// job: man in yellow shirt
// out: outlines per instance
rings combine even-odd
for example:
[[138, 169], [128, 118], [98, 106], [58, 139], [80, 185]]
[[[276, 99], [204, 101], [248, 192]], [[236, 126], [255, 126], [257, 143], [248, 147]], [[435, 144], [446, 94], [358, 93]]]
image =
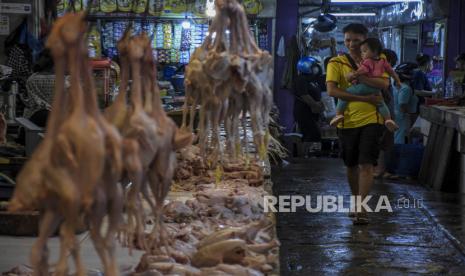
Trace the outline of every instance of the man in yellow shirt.
[[[359, 96], [348, 93], [346, 90], [351, 84], [346, 78], [347, 74], [356, 70], [357, 66], [362, 60], [360, 48], [360, 43], [366, 39], [368, 31], [364, 25], [352, 23], [348, 25], [343, 29], [344, 37], [344, 43], [349, 51], [347, 54], [332, 58], [328, 64], [326, 81], [328, 94], [333, 97], [339, 98], [349, 102], [344, 114], [344, 121], [338, 125], [338, 135], [340, 139], [342, 148], [342, 157], [347, 168], [348, 181], [353, 195], [360, 196], [362, 200], [369, 194], [373, 181], [373, 169], [378, 157], [380, 139], [383, 129], [383, 120], [377, 111], [376, 104], [382, 100], [382, 96]], [[381, 89], [387, 89], [389, 85], [389, 81], [387, 77], [379, 78], [369, 78], [365, 76], [360, 76], [358, 81], [367, 85]], [[365, 210], [361, 210], [356, 216], [355, 224], [364, 224], [368, 223], [366, 216]]]

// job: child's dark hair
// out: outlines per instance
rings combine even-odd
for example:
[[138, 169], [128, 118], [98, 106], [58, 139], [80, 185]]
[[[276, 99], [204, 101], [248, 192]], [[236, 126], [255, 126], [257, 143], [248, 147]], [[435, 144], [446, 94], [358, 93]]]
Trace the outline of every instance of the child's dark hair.
[[368, 38], [361, 42], [360, 46], [365, 45], [367, 45], [369, 49], [375, 53], [376, 55], [380, 55], [382, 52], [383, 48], [382, 44], [380, 40], [376, 38]]

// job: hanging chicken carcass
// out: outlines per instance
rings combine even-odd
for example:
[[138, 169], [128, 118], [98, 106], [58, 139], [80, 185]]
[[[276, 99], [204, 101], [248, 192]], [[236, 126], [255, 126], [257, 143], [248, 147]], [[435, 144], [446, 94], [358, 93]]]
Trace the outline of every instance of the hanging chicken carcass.
[[[190, 112], [189, 129], [192, 129], [193, 116], [196, 105], [200, 102], [199, 143], [202, 153], [211, 152], [210, 161], [214, 164], [222, 158], [223, 154], [220, 141], [219, 130], [220, 126], [223, 122], [227, 132], [227, 146], [230, 157], [234, 160], [240, 155], [244, 154], [241, 149], [239, 123], [242, 117], [243, 139], [247, 139], [245, 128], [245, 117], [250, 113], [255, 145], [259, 160], [263, 161], [266, 157], [269, 138], [268, 126], [269, 120], [269, 115], [272, 105], [272, 58], [269, 53], [258, 48], [248, 28], [248, 23], [243, 7], [235, 0], [215, 0], [216, 10], [216, 15], [209, 30], [209, 35], [203, 45], [196, 50], [186, 70], [186, 95], [187, 99], [184, 109], [183, 126], [186, 126], [187, 113]], [[204, 148], [209, 144], [208, 137], [211, 133], [212, 140], [209, 150]]]

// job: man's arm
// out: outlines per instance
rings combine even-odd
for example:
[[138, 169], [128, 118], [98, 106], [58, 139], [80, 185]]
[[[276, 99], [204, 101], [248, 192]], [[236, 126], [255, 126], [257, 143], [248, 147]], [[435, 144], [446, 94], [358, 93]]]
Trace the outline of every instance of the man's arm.
[[373, 104], [376, 105], [382, 101], [383, 99], [381, 95], [377, 95], [361, 96], [351, 94], [344, 90], [339, 88], [335, 82], [330, 81], [328, 82], [327, 83], [327, 92], [329, 96], [338, 98], [347, 101], [351, 101], [368, 102]]
[[363, 76], [359, 76], [358, 80], [362, 83], [372, 87], [377, 88], [381, 90], [387, 90], [389, 87], [389, 79], [383, 78], [372, 78], [362, 75]]

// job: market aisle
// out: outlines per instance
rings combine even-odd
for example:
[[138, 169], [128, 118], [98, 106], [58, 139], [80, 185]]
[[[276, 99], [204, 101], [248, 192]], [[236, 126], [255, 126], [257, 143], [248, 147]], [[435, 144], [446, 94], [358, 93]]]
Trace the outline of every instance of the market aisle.
[[[370, 207], [374, 208], [380, 195], [387, 195], [394, 212], [371, 213], [369, 226], [353, 226], [350, 218], [344, 213], [309, 213], [303, 208], [294, 213], [280, 213], [277, 217], [277, 230], [281, 243], [281, 275], [373, 275], [442, 274], [463, 275], [465, 268], [465, 255], [460, 243], [465, 227], [465, 201], [455, 196], [426, 191], [419, 186], [375, 183], [372, 194], [376, 195], [370, 202]], [[343, 195], [348, 206], [350, 192], [346, 183], [343, 164], [339, 159], [310, 159], [289, 166], [281, 170], [273, 169], [274, 195], [309, 195], [313, 197], [320, 195]], [[398, 199], [423, 200], [424, 208], [398, 208]], [[456, 239], [455, 243], [450, 242], [453, 235]], [[451, 213], [447, 210], [456, 210]]]

